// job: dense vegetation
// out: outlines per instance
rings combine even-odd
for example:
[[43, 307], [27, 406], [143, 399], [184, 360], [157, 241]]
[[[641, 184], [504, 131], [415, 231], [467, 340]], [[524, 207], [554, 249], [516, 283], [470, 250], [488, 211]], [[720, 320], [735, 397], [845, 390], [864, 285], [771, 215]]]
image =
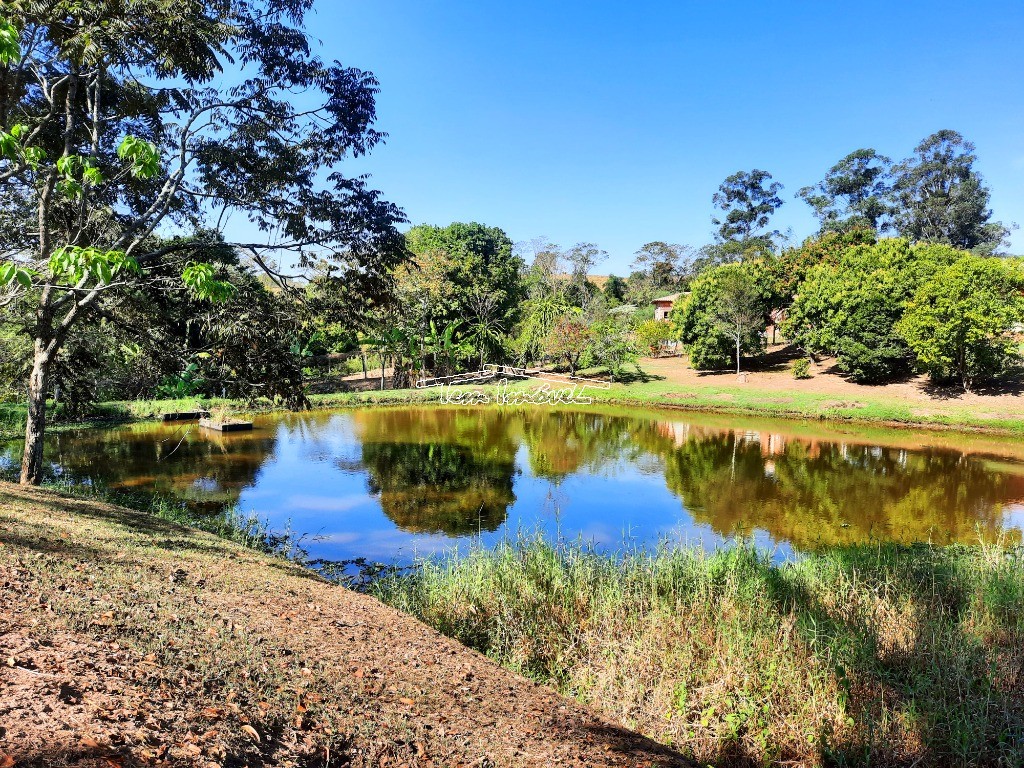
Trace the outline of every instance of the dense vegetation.
[[1016, 765], [1024, 761], [1024, 685], [1020, 661], [1024, 652], [1024, 623], [1017, 607], [1024, 596], [1024, 575], [1019, 550], [878, 546], [823, 552], [780, 567], [745, 545], [705, 556], [688, 549], [606, 556], [577, 545], [528, 540], [472, 552], [468, 557], [427, 561], [410, 574], [392, 576], [374, 584], [374, 594], [517, 671], [549, 684], [692, 756], [702, 765], [824, 764], [829, 765]]
[[[974, 145], [952, 130], [937, 131], [898, 164], [870, 149], [856, 149], [796, 195], [814, 209], [821, 230], [796, 246], [771, 225], [784, 199], [784, 186], [762, 168], [732, 173], [712, 196], [714, 240], [698, 248], [655, 240], [637, 250], [629, 277], [594, 278], [608, 254], [592, 242], [563, 247], [540, 238], [517, 245], [498, 227], [474, 223], [415, 226], [401, 236], [402, 212], [340, 169], [345, 157], [366, 153], [384, 138], [375, 126], [375, 80], [370, 73], [320, 61], [310, 53], [302, 27], [308, 1], [206, 4], [202, 13], [181, 13], [158, 1], [134, 5], [130, 47], [126, 20], [106, 4], [79, 6], [73, 29], [47, 4], [15, 5], [0, 25], [0, 199], [0, 399], [29, 401], [24, 479], [38, 481], [47, 412], [71, 418], [97, 401], [217, 396], [303, 407], [310, 393], [342, 389], [350, 384], [323, 374], [326, 365], [399, 389], [422, 377], [443, 376], [492, 363], [557, 366], [571, 373], [599, 365], [614, 379], [631, 376], [631, 364], [679, 339], [697, 369], [741, 368], [764, 351], [769, 327], [812, 356], [833, 356], [853, 381], [884, 382], [915, 371], [971, 389], [998, 378], [1018, 364], [1023, 270], [1018, 260], [999, 256], [1009, 229], [991, 218], [988, 187], [975, 169]], [[261, 234], [258, 242], [232, 241], [222, 223], [230, 212], [243, 213]], [[654, 321], [651, 300], [679, 293], [671, 323]], [[231, 88], [213, 88], [214, 76], [227, 65], [238, 75]], [[319, 99], [301, 112], [293, 104], [300, 90]], [[181, 32], [174, 40], [162, 33], [170, 24]]]

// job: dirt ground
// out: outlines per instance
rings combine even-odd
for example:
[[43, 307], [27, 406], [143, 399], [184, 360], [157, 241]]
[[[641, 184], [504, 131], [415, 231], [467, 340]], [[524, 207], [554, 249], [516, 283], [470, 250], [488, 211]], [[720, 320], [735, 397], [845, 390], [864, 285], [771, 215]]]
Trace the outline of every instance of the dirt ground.
[[[741, 380], [749, 389], [790, 394], [802, 393], [834, 396], [837, 401], [854, 401], [865, 398], [907, 403], [919, 406], [947, 404], [1013, 415], [1024, 415], [1024, 381], [1019, 375], [997, 386], [981, 387], [969, 393], [956, 386], [936, 386], [924, 375], [910, 376], [900, 381], [881, 385], [858, 384], [847, 379], [836, 366], [834, 359], [824, 358], [811, 365], [812, 378], [798, 380], [793, 377], [791, 367], [800, 354], [793, 348], [783, 345], [772, 346], [761, 364], [745, 372]], [[733, 386], [739, 383], [735, 371], [702, 372], [692, 369], [683, 357], [642, 358], [640, 365], [645, 374], [682, 388], [713, 385]]]
[[679, 755], [500, 667], [480, 655], [368, 597], [326, 583], [297, 568], [219, 539], [112, 506], [0, 484], [0, 766], [313, 766], [687, 766]]

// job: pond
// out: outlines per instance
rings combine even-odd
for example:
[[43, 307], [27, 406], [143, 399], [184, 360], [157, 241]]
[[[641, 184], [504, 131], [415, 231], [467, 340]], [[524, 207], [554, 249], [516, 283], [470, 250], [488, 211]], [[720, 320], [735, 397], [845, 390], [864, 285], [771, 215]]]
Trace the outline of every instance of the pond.
[[[521, 531], [581, 539], [606, 547], [680, 542], [712, 548], [741, 533], [782, 556], [827, 545], [877, 541], [975, 542], [1005, 536], [1019, 541], [1024, 523], [1024, 446], [1011, 439], [737, 418], [656, 410], [463, 407], [404, 407], [260, 416], [252, 433], [215, 434], [191, 425], [146, 424], [54, 434], [46, 446], [52, 471], [76, 482], [171, 495], [212, 514], [232, 505], [268, 520], [272, 528], [308, 534], [304, 546], [313, 557], [405, 562], [479, 537], [485, 545]], [[0, 446], [0, 465], [14, 463], [19, 445]]]

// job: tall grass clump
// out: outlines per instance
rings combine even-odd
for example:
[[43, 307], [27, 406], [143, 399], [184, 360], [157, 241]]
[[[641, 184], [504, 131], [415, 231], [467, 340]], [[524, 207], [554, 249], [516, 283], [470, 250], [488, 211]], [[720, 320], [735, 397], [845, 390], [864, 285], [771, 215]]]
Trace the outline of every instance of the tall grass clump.
[[814, 554], [782, 565], [745, 543], [714, 553], [667, 547], [654, 552], [600, 553], [580, 544], [553, 543], [533, 538], [424, 561], [411, 571], [379, 579], [371, 590], [380, 598], [513, 669], [598, 708], [624, 724], [680, 749], [700, 762], [721, 766], [784, 763], [831, 765], [1024, 765], [1024, 560], [1019, 550], [1000, 547], [865, 547]]

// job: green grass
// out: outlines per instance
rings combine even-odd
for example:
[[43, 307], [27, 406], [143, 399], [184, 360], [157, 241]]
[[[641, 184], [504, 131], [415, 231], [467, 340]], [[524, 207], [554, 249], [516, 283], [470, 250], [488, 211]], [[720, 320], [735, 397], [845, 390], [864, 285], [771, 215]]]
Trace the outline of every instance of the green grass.
[[803, 765], [1024, 765], [1024, 552], [1007, 548], [888, 546], [834, 550], [780, 566], [745, 545], [713, 554], [678, 549], [607, 556], [578, 545], [525, 540], [457, 557], [426, 560], [411, 572], [382, 578], [371, 589], [376, 596], [511, 668], [605, 711], [608, 715], [704, 762], [725, 765], [797, 762]]
[[[909, 404], [894, 397], [890, 391], [864, 386], [853, 402], [838, 400], [834, 394], [795, 391], [762, 391], [752, 384], [727, 383], [711, 380], [706, 384], [682, 386], [656, 378], [639, 378], [625, 383], [614, 383], [607, 389], [587, 388], [580, 393], [596, 403], [661, 407], [736, 415], [754, 415], [766, 417], [989, 432], [1016, 435], [1024, 434], [1024, 418], [1011, 414], [984, 414], [974, 408], [939, 399], [924, 406]], [[58, 408], [51, 416], [49, 429], [57, 431], [101, 424], [105, 425], [157, 418], [169, 412], [221, 407], [231, 408], [241, 414], [274, 410], [280, 408], [269, 400], [246, 402], [218, 399], [185, 398], [181, 399], [107, 402], [95, 405], [84, 416], [68, 417]], [[309, 396], [312, 406], [318, 408], [341, 408], [371, 405], [436, 403], [444, 396], [444, 389], [430, 388], [317, 394]], [[25, 412], [24, 404], [0, 403], [0, 440], [18, 439], [23, 435]], [[531, 390], [541, 386], [536, 380], [513, 381], [508, 389], [512, 392]], [[490, 384], [455, 389], [478, 389], [494, 397], [498, 389]], [[604, 373], [599, 369], [581, 372], [583, 376]]]

